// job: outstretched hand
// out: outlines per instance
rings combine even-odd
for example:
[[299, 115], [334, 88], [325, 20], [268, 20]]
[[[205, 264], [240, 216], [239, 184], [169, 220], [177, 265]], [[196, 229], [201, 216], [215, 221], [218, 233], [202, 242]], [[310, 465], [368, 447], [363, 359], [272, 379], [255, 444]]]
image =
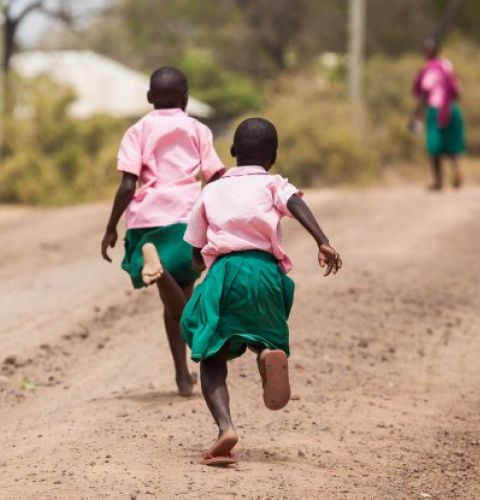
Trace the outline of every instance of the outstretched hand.
[[117, 241], [118, 235], [116, 230], [108, 230], [108, 228], [102, 240], [101, 245], [101, 254], [103, 258], [109, 262], [113, 262], [107, 252], [108, 248], [109, 247], [113, 248]]
[[331, 273], [336, 274], [342, 266], [342, 261], [339, 255], [334, 248], [326, 244], [319, 245], [319, 252], [318, 257], [319, 263], [322, 268], [326, 268], [324, 276], [330, 275]]

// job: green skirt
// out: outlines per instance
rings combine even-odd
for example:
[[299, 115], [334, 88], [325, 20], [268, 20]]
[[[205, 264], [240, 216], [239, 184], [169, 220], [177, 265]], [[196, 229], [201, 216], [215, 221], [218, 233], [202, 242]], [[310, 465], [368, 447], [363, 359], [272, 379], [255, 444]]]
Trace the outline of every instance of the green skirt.
[[151, 243], [155, 246], [160, 257], [164, 268], [170, 273], [181, 286], [183, 286], [193, 283], [200, 275], [192, 269], [192, 257], [193, 249], [183, 238], [186, 228], [186, 224], [178, 223], [163, 227], [128, 229], [125, 236], [125, 255], [121, 265], [122, 269], [130, 275], [133, 286], [137, 289], [145, 286], [142, 277], [143, 259], [142, 248], [145, 243]]
[[229, 358], [237, 357], [245, 352], [247, 345], [259, 345], [274, 349], [280, 349], [289, 355], [289, 333], [287, 321], [293, 302], [294, 282], [281, 271], [274, 256], [268, 253], [253, 250], [228, 254], [219, 258], [209, 271], [203, 282], [196, 287], [192, 297], [185, 307], [181, 321], [182, 337], [192, 350], [191, 360], [199, 361], [218, 353], [227, 342], [229, 346]]
[[444, 155], [456, 155], [466, 152], [463, 115], [461, 109], [458, 104], [454, 103], [452, 109], [450, 120], [446, 128], [440, 129], [438, 122], [438, 114], [439, 110], [430, 106], [426, 113], [426, 148], [429, 154], [433, 156]]

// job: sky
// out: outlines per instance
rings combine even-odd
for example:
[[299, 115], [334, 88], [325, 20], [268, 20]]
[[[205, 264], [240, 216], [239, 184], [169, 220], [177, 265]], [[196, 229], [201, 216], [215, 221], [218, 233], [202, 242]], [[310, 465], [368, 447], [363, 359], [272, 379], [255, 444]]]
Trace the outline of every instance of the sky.
[[[59, 22], [39, 12], [34, 11], [27, 16], [20, 26], [18, 31], [17, 40], [23, 47], [33, 49], [38, 41], [45, 35], [54, 22]], [[88, 18], [88, 12], [100, 8], [112, 0], [79, 0], [70, 2], [78, 19]], [[10, 0], [12, 5], [12, 9], [14, 13], [30, 3], [33, 0]], [[57, 0], [46, 0], [46, 5], [54, 7], [59, 4]]]

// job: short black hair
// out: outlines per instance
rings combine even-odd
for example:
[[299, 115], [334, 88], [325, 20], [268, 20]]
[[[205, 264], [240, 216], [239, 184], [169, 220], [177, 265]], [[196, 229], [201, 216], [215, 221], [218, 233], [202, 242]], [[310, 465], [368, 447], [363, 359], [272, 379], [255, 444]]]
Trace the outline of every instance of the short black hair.
[[269, 121], [263, 118], [253, 117], [255, 118], [249, 118], [240, 123], [235, 132], [233, 142], [236, 157], [244, 160], [251, 159], [253, 164], [261, 164], [272, 160], [275, 156], [278, 146], [278, 135], [275, 126]]
[[176, 68], [168, 66], [164, 66], [157, 69], [151, 74], [150, 81], [150, 88], [149, 92], [151, 101], [156, 104], [159, 104], [165, 107], [176, 107], [180, 101], [184, 99], [188, 92], [188, 83], [187, 78], [184, 73]]
[[437, 54], [440, 52], [441, 48], [441, 41], [439, 40], [437, 36], [431, 35], [425, 38], [423, 42], [423, 49], [428, 52]]

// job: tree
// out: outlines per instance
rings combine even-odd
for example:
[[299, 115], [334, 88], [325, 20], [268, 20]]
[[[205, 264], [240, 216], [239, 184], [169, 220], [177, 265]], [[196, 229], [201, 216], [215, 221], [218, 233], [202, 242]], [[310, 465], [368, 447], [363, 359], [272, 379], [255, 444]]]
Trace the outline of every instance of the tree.
[[307, 5], [306, 0], [296, 0], [293, 6], [291, 0], [276, 0], [273, 5], [270, 0], [236, 0], [236, 3], [243, 13], [255, 36], [258, 43], [267, 53], [271, 58], [278, 70], [282, 71], [287, 68], [287, 52], [293, 42], [301, 30], [305, 17]]
[[4, 49], [2, 65], [4, 73], [8, 74], [10, 67], [10, 62], [15, 50], [15, 37], [19, 27], [24, 20], [30, 14], [35, 11], [39, 11], [70, 24], [72, 18], [69, 12], [62, 3], [59, 8], [49, 8], [44, 0], [35, 0], [25, 5], [16, 15], [12, 13], [12, 8], [14, 4], [18, 3], [18, 0], [5, 0], [2, 5], [4, 24], [3, 29]]
[[438, 26], [436, 34], [437, 39], [441, 41], [445, 38], [449, 30], [455, 22], [460, 12], [460, 9], [464, 6], [465, 2], [464, 0], [449, 0], [445, 6], [443, 14]]

